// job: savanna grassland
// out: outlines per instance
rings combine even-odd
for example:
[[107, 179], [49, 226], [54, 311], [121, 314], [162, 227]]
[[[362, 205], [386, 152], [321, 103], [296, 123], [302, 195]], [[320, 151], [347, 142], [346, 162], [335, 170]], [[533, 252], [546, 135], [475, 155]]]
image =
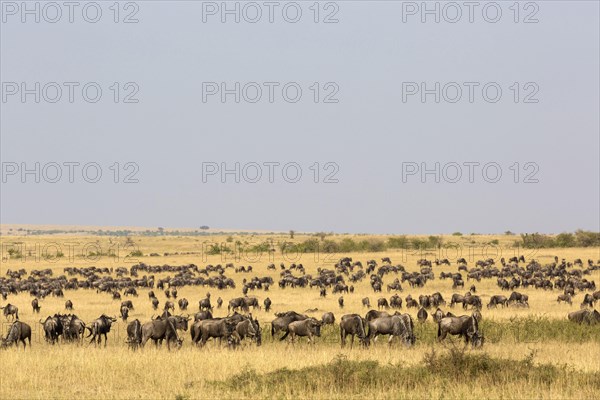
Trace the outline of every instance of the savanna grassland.
[[[394, 264], [402, 264], [408, 272], [418, 270], [417, 259], [449, 258], [452, 265], [432, 266], [436, 277], [422, 288], [412, 288], [405, 281], [401, 297], [440, 292], [448, 302], [453, 293], [464, 293], [473, 282], [485, 306], [491, 295], [502, 294], [494, 279], [465, 282], [465, 289], [452, 290], [452, 280], [439, 280], [439, 272], [457, 272], [456, 258], [465, 257], [472, 268], [478, 259], [524, 256], [544, 264], [552, 262], [555, 255], [568, 261], [600, 259], [598, 247], [525, 249], [513, 248], [517, 235], [442, 235], [442, 247], [422, 251], [399, 249], [336, 253], [314, 252], [301, 254], [281, 252], [281, 242], [299, 243], [315, 236], [297, 233], [292, 240], [289, 234], [224, 233], [205, 236], [122, 236], [77, 234], [19, 235], [19, 231], [3, 232], [1, 276], [9, 270], [50, 268], [57, 277], [65, 267], [129, 267], [140, 262], [150, 265], [217, 264], [253, 265], [252, 273], [237, 273], [228, 268], [225, 274], [235, 280], [235, 290], [185, 286], [178, 288], [178, 298], [186, 297], [190, 303], [188, 314], [198, 311], [198, 301], [211, 292], [213, 306], [220, 295], [225, 307], [215, 310], [215, 316], [226, 316], [228, 299], [241, 296], [243, 278], [270, 276], [276, 281], [268, 292], [257, 290], [248, 292], [262, 303], [267, 296], [273, 301], [272, 312], [252, 311], [263, 327], [263, 346], [247, 344], [233, 351], [212, 342], [200, 349], [191, 345], [188, 331], [181, 350], [168, 352], [165, 346], [157, 349], [149, 343], [143, 350], [134, 352], [126, 348], [126, 324], [119, 319], [109, 335], [107, 348], [72, 344], [47, 345], [38, 320], [58, 312], [65, 313], [64, 301], [72, 300], [75, 314], [88, 323], [102, 314], [118, 316], [120, 301], [91, 289], [65, 290], [64, 299], [50, 296], [40, 301], [41, 313], [33, 315], [29, 293], [11, 294], [1, 305], [12, 304], [18, 306], [20, 319], [33, 327], [32, 347], [0, 351], [0, 398], [24, 399], [105, 398], [131, 399], [170, 398], [443, 398], [596, 398], [600, 390], [600, 326], [575, 325], [566, 320], [567, 313], [578, 310], [584, 294], [578, 293], [571, 305], [556, 302], [560, 290], [517, 289], [529, 295], [530, 308], [483, 309], [481, 328], [487, 340], [482, 350], [465, 349], [459, 339], [436, 343], [436, 325], [429, 319], [424, 324], [416, 323], [416, 346], [409, 348], [382, 340], [368, 348], [340, 349], [338, 325], [324, 327], [315, 345], [271, 341], [269, 326], [275, 312], [293, 310], [320, 318], [325, 311], [333, 311], [337, 321], [346, 313], [367, 313], [360, 300], [367, 296], [375, 308], [378, 297], [391, 297], [384, 286], [396, 278], [395, 274], [385, 275], [383, 293], [373, 293], [368, 278], [354, 284], [354, 293], [344, 294], [345, 308], [339, 309], [336, 293], [321, 299], [318, 288], [278, 288], [279, 264], [303, 263], [307, 274], [317, 275], [317, 268], [331, 268], [344, 255], [363, 262], [388, 256]], [[139, 297], [132, 298], [135, 308], [128, 317], [145, 322], [158, 313], [152, 309], [146, 289], [138, 289]], [[387, 236], [329, 235], [327, 240], [386, 240]], [[233, 249], [233, 253], [215, 254], [214, 243]], [[258, 249], [267, 242], [274, 251], [239, 251], [239, 248]], [[22, 248], [17, 259], [6, 252], [14, 246]], [[162, 307], [166, 299], [163, 291], [154, 289]], [[585, 278], [600, 283], [600, 270]], [[465, 313], [458, 305], [451, 311], [458, 315]], [[4, 337], [10, 324], [5, 322], [1, 330]], [[415, 318], [417, 309], [403, 310]], [[276, 271], [266, 269], [271, 262], [278, 266]], [[156, 278], [166, 278], [170, 273], [159, 273]]]

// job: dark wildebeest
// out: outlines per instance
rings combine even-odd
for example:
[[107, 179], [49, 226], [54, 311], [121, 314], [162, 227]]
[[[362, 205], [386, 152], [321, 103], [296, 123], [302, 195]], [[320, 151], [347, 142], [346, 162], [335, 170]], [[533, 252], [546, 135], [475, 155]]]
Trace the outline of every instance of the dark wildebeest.
[[385, 317], [377, 318], [368, 322], [368, 326], [369, 330], [368, 334], [369, 340], [377, 341], [378, 335], [390, 335], [388, 342], [389, 345], [391, 345], [393, 338], [397, 337], [403, 341], [405, 345], [410, 346], [415, 343], [414, 328], [413, 321], [409, 314], [397, 314]]
[[156, 310], [157, 310], [159, 305], [159, 301], [156, 297], [152, 297], [151, 300], [153, 309]]
[[253, 297], [244, 297], [243, 300], [244, 303], [242, 307], [243, 310], [248, 311], [249, 307], [253, 307], [253, 309], [254, 309], [258, 308], [260, 311], [260, 305], [257, 298]]
[[135, 350], [141, 345], [142, 337], [142, 327], [141, 322], [137, 319], [134, 320], [127, 325], [127, 333], [128, 337], [127, 342], [128, 346], [133, 350]]
[[290, 335], [289, 342], [294, 343], [296, 336], [301, 337], [308, 337], [308, 342], [314, 344], [313, 336], [320, 337], [321, 334], [320, 329], [322, 323], [314, 318], [309, 318], [305, 320], [291, 322], [288, 327], [288, 331]]
[[422, 307], [418, 310], [417, 314], [417, 318], [419, 321], [420, 322], [424, 322], [427, 320], [428, 314], [426, 310]]
[[271, 334], [273, 340], [275, 333], [280, 331], [284, 331], [285, 333], [280, 340], [284, 340], [289, 335], [288, 327], [291, 322], [304, 320], [309, 317], [292, 311], [284, 313], [276, 313], [277, 318], [271, 322]]
[[211, 304], [209, 296], [199, 301], [199, 311], [207, 310], [212, 312], [213, 310], [213, 308]]
[[497, 307], [499, 303], [502, 307], [506, 307], [508, 304], [508, 300], [506, 296], [500, 295], [495, 295], [490, 297], [490, 301], [487, 306], [488, 309], [493, 308], [491, 307], [497, 308]]
[[476, 295], [471, 295], [469, 296], [465, 296], [463, 299], [463, 309], [465, 309], [466, 310], [468, 305], [470, 305], [474, 308], [477, 309], [481, 309], [482, 307], [482, 303], [480, 297]]
[[65, 309], [68, 310], [73, 310], [73, 304], [71, 300], [67, 300], [65, 303]]
[[324, 313], [321, 320], [321, 324], [324, 326], [325, 325], [331, 325], [335, 323], [335, 317], [333, 313], [331, 312], [327, 312], [325, 313]]
[[224, 318], [226, 319], [216, 319], [196, 321], [193, 326], [194, 330], [194, 334], [193, 342], [203, 347], [210, 338], [216, 338], [229, 340], [230, 337], [234, 332], [237, 325], [240, 321]]
[[166, 311], [170, 309], [174, 312], [175, 307], [173, 302], [171, 301], [167, 301], [165, 302], [164, 311]]
[[257, 319], [252, 319], [251, 317], [237, 323], [234, 334], [236, 335], [236, 340], [240, 341], [247, 337], [254, 339], [257, 345], [260, 346], [262, 342], [262, 333]]
[[121, 302], [121, 306], [125, 306], [131, 310], [134, 310], [134, 308], [133, 304], [131, 300], [126, 300]]
[[89, 343], [91, 344], [97, 337], [97, 344], [101, 344], [101, 335], [104, 335], [105, 348], [107, 344], [107, 333], [109, 333], [113, 322], [116, 322], [116, 317], [109, 317], [104, 314], [90, 324], [91, 327], [86, 328], [91, 332], [87, 337], [93, 336]]
[[596, 300], [592, 294], [587, 293], [584, 297], [582, 304], [581, 302], [581, 307], [588, 307], [593, 308]]
[[19, 319], [18, 312], [18, 307], [14, 306], [9, 303], [5, 306], [0, 308], [4, 310], [3, 313], [7, 320], [10, 315], [14, 321], [14, 319]]
[[123, 321], [126, 322], [128, 318], [129, 308], [125, 306], [122, 305], [120, 309], [120, 314]]
[[187, 310], [187, 308], [189, 304], [188, 300], [186, 298], [182, 298], [178, 300], [178, 305], [181, 311], [182, 310]]
[[402, 300], [400, 296], [396, 294], [396, 295], [391, 296], [389, 304], [390, 304], [390, 307], [398, 309], [398, 308], [402, 308]]
[[217, 308], [221, 308], [223, 303], [223, 299], [220, 297], [218, 297], [217, 300]]
[[443, 341], [449, 332], [452, 335], [458, 335], [464, 337], [466, 343], [472, 342], [471, 343], [473, 347], [478, 347], [483, 345], [483, 336], [479, 330], [477, 319], [473, 316], [464, 315], [459, 317], [444, 317], [438, 324], [438, 341]]
[[46, 341], [52, 344], [56, 343], [58, 341], [58, 337], [63, 334], [63, 330], [62, 321], [56, 315], [53, 317], [48, 316], [46, 320], [42, 322], [40, 319], [40, 322], [43, 326]]
[[31, 305], [32, 303], [33, 312], [36, 313], [36, 312], [39, 313], [40, 311], [39, 300], [36, 298], [32, 300]]
[[171, 290], [171, 294], [174, 299], [177, 299], [178, 293], [177, 289], [176, 288], [172, 288]]
[[360, 343], [365, 347], [369, 345], [369, 341], [366, 334], [366, 322], [360, 315], [356, 314], [349, 314], [343, 316], [340, 323], [340, 327], [341, 347], [344, 347], [346, 343], [346, 337], [351, 334], [351, 340], [350, 347], [352, 350], [355, 335], [358, 336]]
[[152, 290], [148, 292], [148, 296], [150, 300], [153, 300], [151, 299], [156, 297], [154, 291], [153, 292]]
[[212, 319], [213, 319], [213, 316], [211, 312], [209, 311], [203, 311], [196, 313], [194, 317], [194, 322], [201, 320]]
[[362, 299], [362, 305], [365, 307], [370, 308], [370, 301], [368, 297], [366, 297]]
[[76, 315], [72, 314], [74, 315], [67, 316], [62, 323], [63, 327], [63, 338], [68, 341], [76, 341], [82, 343], [84, 340], [86, 324], [80, 319]]
[[582, 310], [575, 311], [568, 314], [568, 320], [580, 324], [585, 323], [589, 325], [593, 324], [600, 323], [600, 314], [597, 310], [581, 309]]
[[31, 327], [27, 324], [20, 321], [15, 321], [11, 326], [6, 337], [2, 339], [2, 347], [8, 347], [14, 343], [18, 348], [18, 341], [22, 341], [25, 351], [26, 345], [26, 338], [29, 342], [30, 347], [31, 345]]
[[439, 323], [444, 316], [445, 316], [443, 312], [440, 308], [437, 308], [437, 309], [433, 315], [432, 316], [434, 322]]
[[557, 303], [565, 302], [569, 304], [570, 305], [572, 305], [572, 299], [571, 295], [567, 294], [562, 294], [557, 296]]
[[112, 296], [113, 300], [120, 300], [121, 298], [121, 294], [119, 292], [115, 291], [116, 292], [113, 292]]
[[464, 302], [464, 296], [456, 293], [454, 293], [451, 298], [450, 307], [454, 307], [455, 304]]
[[528, 295], [513, 291], [510, 296], [508, 302], [509, 305], [512, 302], [519, 303], [524, 305], [528, 307], [529, 306], [528, 301]]
[[171, 293], [169, 289], [168, 289], [164, 291], [166, 297], [169, 299], [171, 298]]
[[320, 297], [324, 297], [324, 299], [327, 295], [327, 291], [325, 287], [321, 287], [320, 292]]
[[343, 296], [340, 296], [338, 299], [338, 304], [340, 308], [343, 308], [344, 306], [344, 300]]
[[378, 309], [385, 308], [383, 309], [387, 309], [389, 308], [389, 304], [386, 298], [379, 298], [377, 304], [378, 302]]
[[378, 318], [384, 317], [388, 317], [390, 316], [388, 312], [375, 310], [369, 310], [365, 316], [365, 320], [368, 322]]
[[267, 297], [264, 301], [264, 303], [265, 311], [268, 312], [270, 311], [272, 302], [271, 301], [269, 297]]
[[175, 341], [177, 348], [180, 348], [183, 341], [177, 333], [177, 329], [182, 329], [187, 332], [189, 319], [191, 318], [182, 316], [171, 316], [164, 318], [160, 317], [152, 320], [142, 325], [142, 337], [141, 346], [143, 347], [149, 339], [152, 339], [157, 346], [160, 341], [166, 340], [168, 349], [170, 352], [170, 343]]

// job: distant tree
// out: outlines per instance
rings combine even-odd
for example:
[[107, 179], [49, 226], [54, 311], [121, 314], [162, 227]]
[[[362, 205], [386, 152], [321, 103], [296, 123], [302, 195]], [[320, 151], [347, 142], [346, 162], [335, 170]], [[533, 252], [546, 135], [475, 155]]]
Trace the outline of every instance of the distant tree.
[[209, 226], [205, 225], [199, 227], [201, 228], [199, 229], [204, 230], [208, 230], [209, 228]]
[[295, 231], [293, 230], [291, 230], [289, 231], [290, 239], [294, 239], [294, 237]]
[[514, 233], [509, 230], [508, 230], [504, 232], [505, 235], [510, 236], [514, 235]]

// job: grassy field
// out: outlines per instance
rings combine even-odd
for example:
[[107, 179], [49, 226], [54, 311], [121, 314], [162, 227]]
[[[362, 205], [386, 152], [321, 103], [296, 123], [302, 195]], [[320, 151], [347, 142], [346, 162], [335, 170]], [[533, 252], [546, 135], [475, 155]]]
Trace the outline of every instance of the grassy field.
[[[87, 322], [102, 314], [117, 315], [120, 303], [107, 294], [97, 294], [95, 290], [65, 291], [65, 298], [48, 297], [41, 301], [41, 314], [33, 315], [30, 294], [10, 295], [7, 301], [19, 307], [21, 320], [33, 327], [33, 346], [26, 351], [12, 349], [0, 352], [1, 372], [0, 398], [188, 398], [414, 398], [594, 398], [600, 389], [600, 326], [577, 326], [566, 321], [567, 313], [578, 309], [583, 296], [578, 293], [572, 306], [555, 302], [559, 292], [519, 288], [529, 296], [530, 308], [483, 309], [483, 329], [487, 342], [482, 350], [463, 350], [460, 342], [435, 343], [436, 325], [430, 321], [416, 326], [417, 344], [411, 350], [399, 345], [389, 348], [383, 339], [367, 350], [340, 348], [337, 326], [324, 328], [323, 335], [313, 347], [302, 341], [294, 345], [271, 340], [266, 328], [276, 311], [317, 309], [307, 313], [318, 318], [326, 311], [334, 311], [337, 321], [345, 313], [365, 313], [360, 300], [368, 296], [373, 306], [382, 295], [389, 299], [391, 293], [374, 294], [367, 279], [355, 284], [355, 293], [344, 295], [345, 307], [340, 311], [335, 294], [320, 299], [318, 288], [280, 289], [275, 283], [268, 292], [250, 291], [262, 302], [267, 295], [273, 301], [272, 312], [254, 311], [264, 329], [263, 347], [248, 346], [235, 350], [220, 348], [213, 342], [201, 350], [192, 346], [187, 331], [183, 348], [173, 352], [148, 346], [142, 351], [127, 351], [125, 325], [120, 319], [109, 336], [107, 348], [61, 344], [52, 346], [44, 342], [39, 319], [64, 310], [64, 302], [70, 298], [78, 316]], [[448, 300], [454, 292], [451, 281], [437, 279], [440, 272], [457, 271], [456, 258], [464, 256], [472, 267], [477, 259], [508, 257], [521, 254], [545, 264], [553, 261], [554, 256], [572, 261], [576, 258], [599, 260], [599, 248], [546, 249], [538, 250], [512, 248], [516, 235], [485, 235], [443, 236], [443, 247], [427, 251], [404, 250], [335, 254], [320, 253], [282, 254], [277, 243], [305, 241], [309, 235], [259, 234], [233, 233], [211, 236], [135, 236], [127, 237], [64, 235], [24, 236], [2, 234], [1, 276], [8, 270], [52, 269], [55, 276], [62, 275], [64, 267], [128, 267], [140, 261], [150, 265], [217, 264], [253, 265], [253, 273], [236, 273], [229, 268], [225, 273], [236, 281], [236, 289], [222, 290], [200, 287], [179, 287], [179, 296], [190, 300], [189, 313], [196, 312], [198, 302], [210, 291], [214, 302], [219, 295], [225, 301], [241, 295], [242, 279], [269, 276], [278, 281], [280, 272], [267, 270], [268, 263], [303, 263], [308, 274], [316, 274], [318, 267], [329, 268], [343, 255], [362, 261], [389, 256], [394, 264], [403, 264], [408, 271], [417, 270], [416, 259], [449, 258], [453, 265], [433, 267], [436, 277], [423, 288], [413, 289], [406, 284], [400, 296], [429, 294], [439, 291]], [[154, 314], [146, 290], [140, 290], [129, 318], [146, 322]], [[466, 290], [474, 282], [485, 305], [491, 295], [501, 293], [494, 279], [466, 283]], [[235, 251], [237, 241], [246, 248], [268, 242], [276, 251], [260, 253]], [[355, 240], [387, 239], [383, 236], [328, 235], [326, 239], [337, 241], [350, 236]], [[206, 254], [215, 242], [234, 249], [234, 254]], [[9, 249], [21, 249], [19, 258], [9, 255]], [[600, 283], [600, 271], [586, 278]], [[154, 289], [162, 305], [166, 299], [164, 293]], [[384, 276], [385, 285], [395, 278], [393, 274]], [[225, 307], [215, 312], [216, 316], [226, 316]], [[2, 334], [6, 334], [9, 323], [3, 323]], [[415, 317], [417, 309], [410, 309], [409, 313]], [[63, 257], [55, 257], [59, 249]]]

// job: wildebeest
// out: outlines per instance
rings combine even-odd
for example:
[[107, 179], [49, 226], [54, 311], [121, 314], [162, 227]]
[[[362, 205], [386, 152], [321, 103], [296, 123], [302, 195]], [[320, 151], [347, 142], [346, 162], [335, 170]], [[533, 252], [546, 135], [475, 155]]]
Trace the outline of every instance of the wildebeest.
[[570, 305], [572, 305], [572, 299], [571, 295], [567, 294], [562, 294], [557, 296], [557, 303], [565, 302], [569, 304]]
[[350, 347], [352, 350], [355, 335], [358, 336], [360, 343], [364, 346], [368, 346], [369, 342], [368, 338], [366, 334], [366, 322], [360, 315], [356, 314], [349, 314], [343, 316], [340, 322], [340, 327], [341, 347], [344, 347], [346, 343], [346, 337], [351, 334], [351, 340]]
[[402, 300], [400, 296], [398, 295], [395, 295], [391, 296], [389, 304], [391, 308], [402, 308]]
[[218, 297], [217, 300], [217, 308], [221, 308], [223, 303], [223, 299], [220, 297]]
[[178, 305], [181, 311], [186, 310], [189, 304], [188, 300], [186, 298], [182, 298], [178, 300]]
[[443, 312], [440, 308], [437, 308], [435, 312], [432, 316], [433, 320], [437, 323], [443, 318], [444, 318], [445, 314]]
[[15, 321], [10, 327], [6, 337], [2, 339], [2, 347], [8, 347], [14, 343], [18, 348], [18, 341], [21, 341], [25, 351], [26, 345], [26, 338], [29, 342], [30, 347], [31, 345], [31, 327], [27, 324], [23, 322], [19, 321]]
[[141, 345], [142, 337], [142, 327], [141, 322], [137, 319], [134, 320], [127, 325], [127, 333], [128, 337], [127, 342], [128, 346], [133, 350], [135, 350]]
[[409, 346], [415, 343], [414, 328], [413, 321], [409, 314], [396, 314], [390, 316], [382, 317], [374, 319], [368, 322], [368, 326], [369, 330], [368, 334], [369, 340], [376, 341], [378, 335], [390, 335], [388, 342], [389, 345], [391, 345], [393, 338], [397, 337], [403, 341], [405, 345]]
[[128, 318], [129, 309], [127, 306], [123, 306], [123, 304], [120, 309], [120, 314], [123, 321], [126, 322]]
[[528, 301], [528, 295], [513, 291], [510, 296], [508, 302], [509, 305], [512, 302], [519, 303], [524, 305], [528, 307], [529, 306]]
[[209, 296], [199, 301], [199, 309], [200, 311], [207, 310], [212, 312], [213, 308], [211, 304]]
[[424, 322], [427, 320], [428, 314], [426, 310], [422, 307], [421, 307], [417, 313], [417, 318], [419, 321], [420, 322]]
[[321, 322], [313, 318], [309, 318], [304, 320], [291, 322], [288, 327], [288, 331], [290, 336], [289, 342], [294, 343], [296, 337], [307, 337], [309, 343], [314, 343], [314, 336], [320, 337], [321, 333], [320, 332]]
[[170, 309], [174, 312], [175, 311], [175, 307], [173, 302], [171, 301], [166, 301], [164, 306], [164, 310], [166, 311]]
[[39, 313], [40, 311], [39, 301], [36, 297], [35, 299], [33, 299], [31, 303], [33, 310], [34, 313]]
[[73, 304], [71, 300], [67, 300], [65, 303], [65, 309], [68, 310], [73, 310]]
[[487, 306], [488, 310], [489, 309], [493, 307], [496, 308], [499, 304], [503, 307], [506, 307], [508, 304], [508, 300], [506, 296], [500, 295], [495, 295], [490, 297], [490, 300]]
[[378, 309], [384, 308], [387, 309], [389, 308], [389, 304], [386, 298], [379, 298], [378, 301]]
[[369, 308], [371, 307], [369, 298], [367, 297], [366, 297], [362, 299], [362, 305], [365, 307]]
[[262, 334], [258, 320], [250, 317], [236, 324], [235, 333], [240, 341], [247, 337], [254, 339], [257, 345], [260, 346], [262, 342]]
[[585, 323], [589, 325], [593, 324], [600, 323], [600, 314], [597, 310], [581, 309], [568, 314], [568, 320], [580, 324]]
[[159, 301], [156, 297], [152, 297], [151, 300], [153, 309], [156, 310], [157, 310], [159, 305]]
[[595, 301], [594, 295], [588, 293], [586, 294], [585, 294], [584, 298], [581, 304], [581, 307], [588, 307], [593, 308], [596, 300]]
[[479, 330], [479, 326], [476, 318], [468, 315], [464, 315], [459, 317], [444, 317], [438, 324], [438, 331], [437, 336], [439, 341], [443, 341], [446, 337], [448, 333], [452, 335], [458, 335], [464, 337], [466, 343], [471, 343], [473, 347], [478, 347], [483, 345], [483, 336]]
[[343, 308], [344, 306], [344, 300], [343, 296], [340, 296], [338, 299], [338, 304], [340, 308]]
[[203, 347], [210, 338], [228, 339], [232, 334], [240, 321], [225, 318], [223, 319], [214, 319], [197, 321], [193, 325], [193, 333], [194, 331], [193, 343], [199, 344]]
[[390, 316], [388, 312], [375, 310], [369, 310], [365, 316], [365, 320], [368, 322], [375, 319], [383, 317], [387, 317]]
[[83, 321], [73, 314], [73, 315], [62, 316], [61, 320], [63, 333], [63, 339], [66, 341], [75, 341], [83, 343], [85, 333], [86, 325]]
[[134, 308], [133, 304], [131, 300], [126, 300], [121, 302], [121, 306], [124, 306], [130, 309], [130, 310], [134, 310]]
[[113, 322], [116, 322], [116, 317], [110, 317], [102, 314], [99, 318], [93, 321], [87, 329], [91, 332], [87, 337], [93, 336], [89, 343], [91, 344], [97, 337], [97, 344], [101, 344], [101, 335], [104, 335], [105, 348], [107, 344], [107, 333], [109, 333]]
[[264, 301], [265, 312], [269, 312], [270, 311], [272, 302], [271, 301], [269, 297], [267, 297]]
[[52, 344], [56, 343], [58, 341], [58, 337], [63, 334], [63, 329], [62, 322], [56, 314], [54, 317], [48, 316], [44, 322], [40, 320], [40, 324], [42, 324], [44, 331], [46, 341]]
[[17, 320], [19, 319], [18, 312], [18, 307], [14, 306], [9, 303], [6, 306], [0, 307], [0, 309], [3, 309], [3, 313], [7, 320], [10, 315], [14, 321], [16, 318]]
[[335, 317], [333, 313], [331, 312], [327, 312], [323, 314], [321, 321], [322, 325], [331, 325], [335, 323]]
[[301, 314], [299, 314], [294, 311], [290, 311], [283, 313], [276, 313], [277, 318], [271, 322], [271, 335], [273, 340], [275, 334], [280, 331], [284, 331], [286, 333], [279, 340], [284, 340], [288, 335], [288, 327], [291, 322], [297, 321], [304, 320], [308, 318], [308, 316]]
[[171, 316], [164, 318], [160, 317], [152, 320], [142, 325], [142, 335], [141, 346], [143, 347], [149, 339], [152, 339], [156, 345], [166, 339], [168, 351], [170, 349], [170, 343], [175, 342], [178, 348], [182, 345], [182, 340], [177, 333], [177, 329], [182, 329], [187, 331], [190, 318], [182, 316]]

